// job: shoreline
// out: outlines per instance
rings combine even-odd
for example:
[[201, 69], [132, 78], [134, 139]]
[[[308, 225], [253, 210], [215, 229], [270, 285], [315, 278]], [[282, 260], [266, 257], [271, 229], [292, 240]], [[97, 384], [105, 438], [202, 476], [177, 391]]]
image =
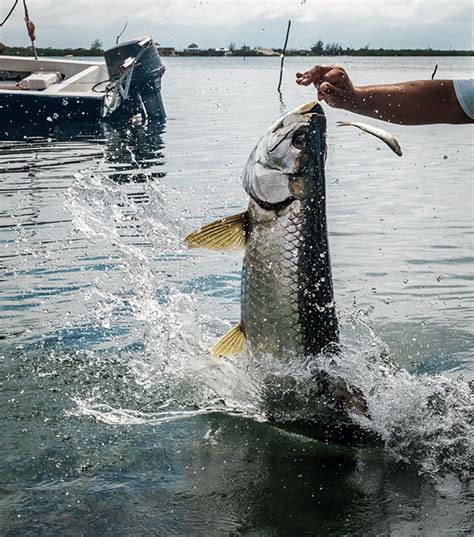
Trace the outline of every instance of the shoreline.
[[[327, 57], [440, 57], [474, 57], [474, 50], [446, 50], [424, 49], [348, 49], [335, 54], [324, 53], [316, 54], [308, 50], [285, 51], [285, 56], [322, 58]], [[168, 49], [169, 53], [160, 47], [159, 51], [161, 56], [166, 57], [262, 57], [281, 57], [282, 49], [267, 49], [273, 52], [265, 54], [258, 49], [252, 49], [228, 51], [217, 51], [213, 49], [205, 50], [178, 50]], [[37, 51], [38, 55], [46, 57], [50, 56], [59, 57], [69, 56], [78, 57], [99, 57], [103, 56], [104, 51], [100, 49], [64, 48], [54, 48], [50, 47], [44, 48], [38, 47]], [[32, 56], [32, 47], [6, 47], [2, 54], [12, 56]]]

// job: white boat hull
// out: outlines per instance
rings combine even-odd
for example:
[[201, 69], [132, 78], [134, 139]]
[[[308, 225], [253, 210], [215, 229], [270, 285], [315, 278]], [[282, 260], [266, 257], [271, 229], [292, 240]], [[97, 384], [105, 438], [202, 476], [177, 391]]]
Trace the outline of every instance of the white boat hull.
[[48, 123], [61, 123], [75, 121], [97, 121], [113, 118], [129, 118], [139, 113], [146, 118], [164, 118], [165, 114], [161, 96], [161, 79], [164, 69], [151, 36], [120, 45], [106, 52], [107, 63], [102, 61], [81, 61], [72, 59], [30, 58], [11, 56], [0, 56], [0, 120], [2, 127], [7, 127], [26, 122], [34, 124]]

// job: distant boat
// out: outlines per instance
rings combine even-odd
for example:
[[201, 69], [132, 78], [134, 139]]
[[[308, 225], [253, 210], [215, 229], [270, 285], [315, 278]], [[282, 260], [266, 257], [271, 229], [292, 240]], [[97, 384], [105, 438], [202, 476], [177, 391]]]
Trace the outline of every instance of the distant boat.
[[163, 119], [165, 115], [161, 94], [161, 79], [165, 69], [152, 38], [149, 36], [122, 43], [104, 52], [104, 61], [81, 61], [73, 59], [35, 58], [12, 56], [0, 56], [0, 125], [2, 129], [15, 125], [19, 122], [27, 122], [33, 125], [48, 123], [81, 122], [94, 120], [127, 119], [140, 115], [144, 120], [151, 118]]

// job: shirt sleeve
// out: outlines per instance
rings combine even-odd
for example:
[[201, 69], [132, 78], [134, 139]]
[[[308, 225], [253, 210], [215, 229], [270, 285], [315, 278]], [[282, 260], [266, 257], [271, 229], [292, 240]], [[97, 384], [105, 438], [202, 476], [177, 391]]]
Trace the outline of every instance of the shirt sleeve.
[[456, 95], [461, 106], [464, 111], [469, 118], [474, 119], [474, 79], [466, 79], [462, 80], [453, 80]]

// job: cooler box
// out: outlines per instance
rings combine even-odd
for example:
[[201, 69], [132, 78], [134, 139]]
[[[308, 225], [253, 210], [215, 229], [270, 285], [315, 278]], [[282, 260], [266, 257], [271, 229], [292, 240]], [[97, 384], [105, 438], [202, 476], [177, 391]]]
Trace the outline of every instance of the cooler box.
[[20, 89], [27, 90], [43, 90], [54, 84], [60, 82], [62, 78], [59, 72], [52, 72], [40, 71], [31, 74], [20, 81], [18, 85]]

